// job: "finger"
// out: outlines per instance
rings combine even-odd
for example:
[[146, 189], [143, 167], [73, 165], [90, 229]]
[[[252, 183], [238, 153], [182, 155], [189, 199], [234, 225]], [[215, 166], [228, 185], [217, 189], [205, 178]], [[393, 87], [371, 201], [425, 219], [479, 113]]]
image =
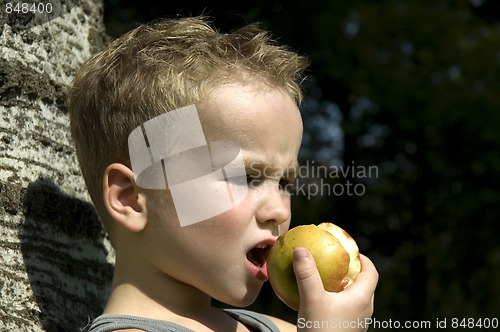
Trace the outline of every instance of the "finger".
[[307, 249], [300, 247], [296, 247], [293, 253], [293, 266], [297, 281], [299, 291], [301, 307], [310, 305], [318, 301], [324, 294], [324, 287], [318, 271], [313, 257]]
[[373, 294], [376, 288], [378, 281], [378, 273], [375, 266], [369, 258], [361, 254], [360, 253], [361, 266], [362, 266], [360, 274], [356, 277], [353, 284], [345, 289], [345, 291], [350, 292], [354, 291], [363, 293], [368, 294]]

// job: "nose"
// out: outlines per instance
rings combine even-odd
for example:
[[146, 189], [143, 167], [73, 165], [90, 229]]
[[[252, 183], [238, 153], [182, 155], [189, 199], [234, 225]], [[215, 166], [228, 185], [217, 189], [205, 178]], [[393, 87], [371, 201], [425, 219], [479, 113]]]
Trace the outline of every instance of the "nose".
[[291, 219], [290, 196], [279, 189], [277, 185], [267, 185], [264, 194], [260, 198], [260, 203], [258, 209], [256, 213], [256, 218], [258, 222], [264, 223], [271, 222], [275, 224], [275, 226], [279, 225]]

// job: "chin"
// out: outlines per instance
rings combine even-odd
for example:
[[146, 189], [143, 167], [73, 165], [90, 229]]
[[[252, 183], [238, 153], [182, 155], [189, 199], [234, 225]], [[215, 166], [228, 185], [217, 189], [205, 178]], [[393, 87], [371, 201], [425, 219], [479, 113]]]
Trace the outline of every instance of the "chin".
[[254, 303], [260, 291], [261, 287], [260, 285], [257, 289], [248, 287], [246, 293], [237, 296], [236, 294], [225, 294], [225, 297], [212, 297], [218, 301], [234, 307], [246, 307]]
[[241, 308], [249, 306], [254, 303], [257, 297], [258, 296], [254, 296], [250, 298], [236, 299], [231, 303], [232, 302], [223, 302], [231, 306], [237, 307]]

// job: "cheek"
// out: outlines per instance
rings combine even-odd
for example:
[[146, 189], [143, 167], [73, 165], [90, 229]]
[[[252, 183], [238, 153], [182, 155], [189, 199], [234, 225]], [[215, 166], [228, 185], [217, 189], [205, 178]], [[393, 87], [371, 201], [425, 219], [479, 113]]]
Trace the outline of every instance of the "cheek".
[[[169, 203], [168, 197], [164, 196], [154, 201], [155, 204], [151, 204], [148, 217], [150, 226], [157, 237], [162, 237], [163, 246], [170, 246], [166, 243], [184, 245], [196, 241], [202, 251], [208, 247], [216, 247], [220, 244], [224, 243], [224, 245], [229, 246], [233, 243], [238, 243], [240, 238], [246, 234], [246, 230], [255, 218], [255, 211], [258, 201], [254, 193], [249, 192], [245, 199], [230, 210], [207, 220], [187, 226], [181, 227], [178, 220], [173, 204]], [[196, 208], [196, 204], [193, 204], [193, 208]]]
[[233, 208], [209, 220], [201, 222], [200, 225], [206, 226], [217, 229], [227, 229], [227, 231], [236, 231], [242, 232], [245, 228], [245, 226], [251, 222], [254, 218], [255, 204], [255, 200], [248, 197]]

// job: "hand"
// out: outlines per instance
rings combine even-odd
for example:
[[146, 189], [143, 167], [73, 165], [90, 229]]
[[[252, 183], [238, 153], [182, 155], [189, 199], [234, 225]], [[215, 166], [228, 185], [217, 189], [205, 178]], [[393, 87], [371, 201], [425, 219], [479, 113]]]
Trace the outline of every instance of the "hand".
[[[356, 332], [365, 331], [369, 328], [365, 323], [373, 315], [373, 305], [374, 293], [378, 280], [378, 274], [374, 265], [366, 256], [360, 255], [362, 270], [353, 283], [340, 293], [334, 293], [325, 291], [313, 257], [306, 248], [295, 248], [293, 265], [297, 280], [300, 297], [300, 306], [298, 314], [297, 331], [303, 332], [316, 331], [345, 331]], [[323, 328], [315, 328], [315, 324], [320, 324]]]

